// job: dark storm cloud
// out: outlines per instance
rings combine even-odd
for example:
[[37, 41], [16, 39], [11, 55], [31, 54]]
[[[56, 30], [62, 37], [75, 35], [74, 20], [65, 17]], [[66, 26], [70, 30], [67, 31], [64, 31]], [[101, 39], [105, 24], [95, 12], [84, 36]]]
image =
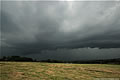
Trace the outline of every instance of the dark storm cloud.
[[120, 53], [120, 48], [103, 49], [93, 48], [84, 48], [70, 49], [64, 49], [66, 48], [62, 49], [50, 50], [44, 50], [40, 53], [42, 54], [32, 54], [28, 55], [28, 57], [32, 57], [37, 59], [40, 60], [49, 59], [64, 60], [84, 60], [99, 59], [108, 59], [115, 58], [119, 58], [120, 56], [119, 51]]
[[30, 54], [41, 53], [41, 51], [46, 50], [52, 50], [62, 48], [76, 48], [89, 47], [110, 48], [120, 48], [120, 2], [112, 1], [107, 2], [103, 1], [95, 2], [94, 1], [88, 2], [62, 2], [36, 1], [25, 1], [27, 2], [21, 1], [2, 1], [1, 14], [2, 37], [1, 41], [2, 45], [2, 53], [7, 54]]

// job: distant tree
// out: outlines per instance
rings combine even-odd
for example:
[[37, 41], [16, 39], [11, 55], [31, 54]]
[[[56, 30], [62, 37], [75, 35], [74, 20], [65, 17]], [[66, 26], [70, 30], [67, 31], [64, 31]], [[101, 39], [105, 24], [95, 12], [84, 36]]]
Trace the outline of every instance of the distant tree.
[[2, 61], [34, 61], [32, 60], [34, 59], [25, 57], [15, 56], [7, 56], [9, 57], [4, 56], [1, 60]]

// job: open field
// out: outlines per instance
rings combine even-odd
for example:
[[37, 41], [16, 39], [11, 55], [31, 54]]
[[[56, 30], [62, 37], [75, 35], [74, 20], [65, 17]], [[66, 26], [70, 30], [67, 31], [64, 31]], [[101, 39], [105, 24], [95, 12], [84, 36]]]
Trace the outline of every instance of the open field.
[[94, 78], [120, 78], [120, 65], [101, 64], [72, 64], [56, 63], [48, 63], [32, 62], [0, 62], [0, 80], [94, 80]]

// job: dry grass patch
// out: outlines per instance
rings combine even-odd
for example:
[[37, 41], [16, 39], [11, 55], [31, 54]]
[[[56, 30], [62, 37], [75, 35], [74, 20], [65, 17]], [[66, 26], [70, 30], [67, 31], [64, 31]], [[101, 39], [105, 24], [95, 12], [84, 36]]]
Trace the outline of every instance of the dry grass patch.
[[0, 78], [3, 80], [92, 80], [97, 77], [112, 77], [116, 78], [120, 77], [120, 65], [115, 65], [99, 64], [72, 64], [56, 63], [48, 63], [32, 62], [0, 62], [1, 70], [1, 74]]

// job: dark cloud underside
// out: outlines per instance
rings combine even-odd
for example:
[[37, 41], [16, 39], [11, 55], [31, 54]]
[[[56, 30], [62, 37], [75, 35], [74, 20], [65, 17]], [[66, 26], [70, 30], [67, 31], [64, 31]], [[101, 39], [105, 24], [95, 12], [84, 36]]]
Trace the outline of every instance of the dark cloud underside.
[[[92, 1], [70, 2], [66, 1], [62, 2], [58, 1], [51, 1], [53, 2], [47, 1], [2, 1], [1, 4], [1, 28], [2, 38], [1, 40], [2, 54], [6, 54], [10, 55], [14, 54], [19, 55], [32, 55], [37, 53], [39, 54], [43, 54], [42, 51], [51, 50], [62, 49], [64, 48], [72, 50], [75, 49], [77, 52], [80, 50], [76, 50], [78, 48], [89, 47], [110, 48], [114, 49], [115, 48], [120, 48], [120, 2], [116, 1], [108, 1], [110, 2], [104, 1]], [[63, 49], [63, 53], [62, 55], [66, 56], [69, 54], [66, 54]], [[49, 53], [45, 51], [44, 55]], [[67, 51], [72, 55], [72, 51], [71, 52]], [[56, 54], [60, 53], [58, 52], [58, 50]], [[105, 54], [103, 50], [103, 54]], [[48, 52], [51, 53], [51, 51]]]

